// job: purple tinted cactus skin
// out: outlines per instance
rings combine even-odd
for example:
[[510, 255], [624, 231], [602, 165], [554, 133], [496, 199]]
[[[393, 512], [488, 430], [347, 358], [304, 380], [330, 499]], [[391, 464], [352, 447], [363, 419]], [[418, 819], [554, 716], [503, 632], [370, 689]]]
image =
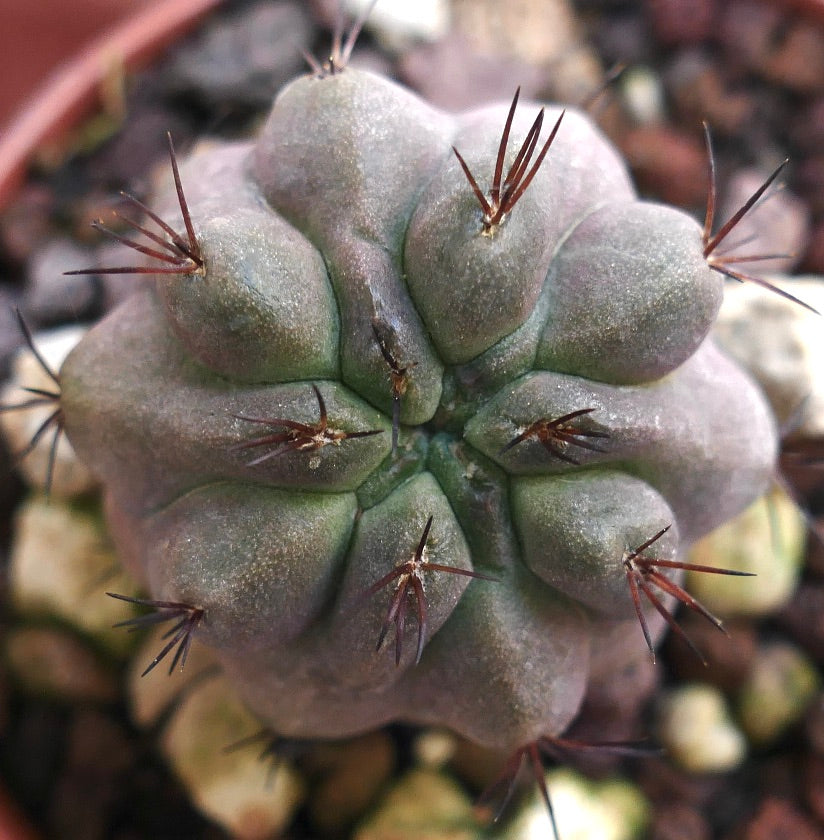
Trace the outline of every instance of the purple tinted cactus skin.
[[[481, 210], [451, 145], [487, 190], [508, 108], [495, 106], [457, 117], [441, 114], [385, 79], [350, 69], [297, 80], [282, 91], [260, 136], [252, 145], [212, 145], [180, 167], [203, 264], [199, 273], [159, 276], [155, 290], [139, 292], [88, 334], [59, 373], [66, 434], [105, 483], [110, 524], [123, 556], [154, 598], [203, 608], [196, 637], [215, 648], [248, 704], [276, 733], [301, 737], [339, 737], [397, 720], [446, 725], [484, 745], [510, 750], [567, 728], [591, 683], [646, 653], [623, 566], [625, 554], [671, 524], [655, 546], [655, 556], [673, 561], [695, 539], [742, 509], [766, 488], [777, 452], [770, 410], [749, 380], [705, 339], [721, 300], [721, 280], [705, 264], [699, 225], [677, 210], [636, 200], [622, 161], [582, 113], [567, 112], [540, 171], [504, 221], [483, 233]], [[425, 572], [427, 628], [421, 660], [415, 664], [419, 628], [413, 603], [375, 650], [393, 592], [371, 588], [414, 553], [430, 516], [433, 524], [424, 550], [430, 562], [495, 579]], [[241, 446], [268, 431], [242, 417], [318, 423], [317, 387], [332, 430], [379, 433], [266, 452]], [[525, 432], [534, 422], [567, 416], [596, 448], [560, 443], [561, 458]], [[536, 111], [522, 102], [513, 121], [508, 166]], [[178, 201], [171, 187], [153, 206], [165, 219], [174, 218]], [[399, 396], [401, 431], [397, 452], [392, 450], [392, 405]], [[393, 388], [390, 359], [405, 372], [402, 396]], [[657, 638], [664, 622], [649, 608], [649, 626]]]

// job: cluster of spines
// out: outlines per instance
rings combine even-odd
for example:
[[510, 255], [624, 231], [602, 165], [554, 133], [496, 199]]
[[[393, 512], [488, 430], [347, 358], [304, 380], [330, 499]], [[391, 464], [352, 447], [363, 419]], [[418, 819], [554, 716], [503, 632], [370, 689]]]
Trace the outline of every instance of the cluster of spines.
[[536, 158], [532, 161], [541, 131], [545, 109], [540, 110], [505, 177], [503, 171], [511, 128], [520, 94], [520, 87], [518, 87], [511, 104], [500, 141], [489, 196], [485, 196], [472, 172], [457, 148], [452, 148], [482, 210], [482, 233], [491, 236], [518, 202], [539, 170], [557, 134], [565, 113], [561, 113]]
[[363, 596], [372, 596], [395, 581], [393, 594], [377, 642], [376, 651], [381, 649], [391, 626], [395, 625], [395, 664], [399, 666], [402, 655], [402, 643], [406, 624], [407, 606], [410, 598], [414, 601], [417, 621], [417, 644], [415, 664], [419, 663], [422, 655], [427, 633], [427, 612], [424, 581], [424, 572], [438, 572], [491, 581], [495, 581], [495, 578], [473, 571], [430, 561], [427, 552], [427, 543], [434, 518], [430, 514], [414, 553], [366, 590]]
[[275, 447], [247, 463], [247, 466], [255, 466], [271, 458], [282, 455], [290, 451], [311, 452], [330, 444], [339, 445], [343, 440], [367, 437], [381, 434], [383, 430], [346, 431], [334, 428], [329, 425], [325, 402], [317, 385], [312, 382], [311, 386], [318, 403], [319, 419], [317, 423], [311, 424], [284, 418], [259, 418], [233, 414], [236, 419], [283, 430], [257, 437], [234, 446], [233, 450], [242, 450], [261, 447]]
[[260, 744], [257, 760], [268, 764], [267, 782], [271, 782], [275, 772], [285, 761], [299, 758], [311, 750], [312, 744], [310, 740], [289, 738], [278, 734], [267, 728], [262, 728], [253, 733], [225, 746], [223, 750], [223, 754], [229, 754]]
[[653, 587], [665, 593], [704, 617], [718, 629], [726, 633], [721, 621], [681, 587], [662, 573], [661, 569], [665, 568], [705, 573], [738, 576], [752, 576], [752, 573], [647, 556], [644, 552], [666, 533], [672, 525], [667, 525], [637, 547], [625, 552], [622, 561], [635, 611], [654, 662], [655, 653], [647, 623], [641, 604], [642, 593], [676, 634], [685, 641], [706, 667], [707, 661], [682, 629], [655, 591]]
[[790, 255], [784, 254], [737, 255], [732, 251], [743, 243], [735, 243], [725, 251], [718, 249], [729, 235], [743, 219], [762, 199], [789, 162], [786, 158], [765, 180], [734, 214], [713, 234], [717, 197], [717, 184], [715, 160], [710, 131], [708, 124], [703, 122], [708, 163], [708, 189], [706, 210], [702, 233], [703, 255], [709, 267], [720, 274], [740, 282], [750, 282], [760, 286], [793, 302], [816, 314], [821, 314], [808, 304], [764, 279], [735, 267], [741, 264], [784, 258]]
[[172, 137], [170, 132], [167, 136], [171, 166], [180, 210], [186, 232], [185, 238], [179, 235], [176, 230], [137, 198], [128, 193], [121, 193], [124, 199], [134, 207], [147, 215], [157, 226], [160, 232], [156, 232], [117, 211], [113, 211], [115, 216], [134, 230], [143, 235], [157, 247], [149, 246], [109, 229], [99, 220], [92, 222], [93, 227], [135, 251], [156, 260], [158, 264], [90, 268], [67, 271], [65, 275], [132, 274], [151, 274], [190, 275], [204, 273], [204, 262], [181, 181]]
[[559, 840], [559, 832], [545, 776], [544, 763], [546, 758], [562, 760], [563, 754], [571, 752], [597, 752], [625, 757], [643, 757], [660, 754], [660, 750], [641, 741], [584, 741], [558, 737], [544, 736], [521, 746], [510, 755], [500, 773], [481, 793], [478, 802], [482, 805], [487, 805], [495, 800], [500, 790], [504, 790], [503, 796], [498, 798], [498, 803], [493, 812], [493, 820], [498, 821], [512, 798], [521, 769], [526, 764], [537, 785], [549, 816], [555, 840]]
[[54, 385], [54, 389], [48, 389], [22, 386], [22, 390], [32, 395], [21, 402], [0, 406], [0, 413], [29, 409], [46, 405], [51, 406], [52, 410], [35, 431], [27, 445], [13, 456], [17, 463], [30, 454], [46, 434], [52, 430], [52, 440], [50, 446], [44, 487], [46, 495], [50, 494], [53, 481], [58, 446], [64, 424], [64, 416], [60, 401], [62, 393], [59, 376], [48, 364], [36, 347], [30, 330], [19, 310], [15, 310], [15, 315], [26, 345], [42, 370]]
[[205, 615], [203, 608], [178, 602], [137, 598], [107, 591], [108, 596], [131, 604], [152, 608], [152, 612], [119, 622], [114, 627], [127, 627], [130, 632], [175, 620], [179, 622], [163, 634], [163, 638], [166, 643], [142, 673], [144, 677], [174, 651], [169, 670], [170, 676], [178, 665], [184, 669], [195, 631]]
[[571, 422], [596, 410], [590, 407], [573, 411], [553, 419], [541, 418], [528, 425], [526, 428], [499, 450], [498, 455], [502, 455], [519, 444], [530, 439], [536, 439], [550, 455], [573, 465], [580, 463], [564, 451], [571, 445], [593, 452], [604, 453], [605, 449], [591, 442], [586, 438], [609, 439], [609, 433], [600, 431], [580, 428]]

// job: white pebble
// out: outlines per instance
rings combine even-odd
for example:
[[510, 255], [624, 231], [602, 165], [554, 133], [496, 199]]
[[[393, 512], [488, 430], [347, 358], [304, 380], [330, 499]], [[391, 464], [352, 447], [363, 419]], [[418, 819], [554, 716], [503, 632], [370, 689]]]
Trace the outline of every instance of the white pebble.
[[[824, 436], [824, 332], [822, 318], [797, 304], [752, 283], [728, 285], [713, 333], [714, 337], [724, 351], [739, 362], [761, 384], [780, 425], [792, 420], [797, 436], [815, 438]], [[771, 276], [767, 280], [824, 313], [824, 278], [813, 276], [794, 278]]]
[[688, 771], [698, 773], [713, 773], [729, 771], [739, 766], [746, 755], [746, 739], [731, 719], [723, 694], [712, 685], [695, 683], [686, 685], [671, 692], [662, 702], [659, 708], [658, 727], [659, 738], [671, 758]]

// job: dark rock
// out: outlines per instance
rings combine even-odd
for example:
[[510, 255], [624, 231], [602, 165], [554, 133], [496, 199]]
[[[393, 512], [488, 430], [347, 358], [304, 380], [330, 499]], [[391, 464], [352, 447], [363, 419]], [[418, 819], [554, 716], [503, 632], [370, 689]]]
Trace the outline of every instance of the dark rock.
[[783, 25], [783, 17], [781, 11], [774, 5], [756, 0], [731, 0], [723, 5], [717, 34], [726, 51], [726, 60], [732, 66], [747, 70], [758, 71], [771, 50], [777, 34]]
[[734, 0], [725, 5], [720, 24], [720, 38], [727, 50], [727, 57], [730, 62], [799, 93], [815, 93], [824, 89], [824, 32], [810, 23], [784, 15], [777, 5], [746, 0]]
[[807, 157], [798, 164], [795, 175], [795, 180], [799, 186], [799, 191], [808, 202], [811, 210], [816, 213], [820, 214], [824, 213], [824, 152]]
[[670, 634], [666, 643], [667, 655], [680, 679], [706, 682], [725, 691], [733, 691], [741, 686], [749, 674], [756, 651], [757, 638], [754, 623], [742, 620], [724, 622], [729, 636], [721, 633], [701, 616], [689, 614], [685, 610], [678, 616], [679, 624], [707, 661], [706, 667], [684, 641], [675, 634]]
[[824, 835], [811, 820], [799, 812], [790, 802], [770, 795], [763, 803], [755, 815], [747, 824], [741, 836], [741, 840], [822, 840]]
[[795, 113], [791, 128], [790, 135], [793, 143], [799, 150], [809, 153], [815, 153], [824, 148], [824, 96], [820, 96], [806, 107], [799, 110]]
[[663, 201], [685, 207], [699, 207], [706, 201], [707, 175], [706, 151], [701, 140], [682, 131], [665, 125], [650, 125], [631, 130], [618, 140], [620, 147], [631, 167], [642, 192]]
[[179, 155], [183, 157], [192, 140], [193, 134], [189, 121], [181, 110], [150, 104], [138, 103], [129, 112], [124, 123], [118, 132], [96, 152], [90, 166], [93, 182], [98, 188], [108, 190], [126, 187], [129, 192], [156, 166], [167, 166], [169, 157], [167, 135], [171, 134]]
[[584, 18], [585, 26], [588, 22], [589, 37], [607, 63], [620, 63], [629, 65], [650, 63], [653, 59], [654, 41], [650, 38], [648, 26], [642, 15], [634, 12], [627, 12], [600, 17], [596, 16], [590, 21]]
[[[810, 530], [807, 547], [806, 568], [810, 574], [820, 579], [824, 579], [824, 517], [809, 515], [808, 523]], [[807, 467], [807, 473], [813, 473], [814, 486], [819, 486], [824, 475], [819, 468], [813, 467]], [[816, 464], [819, 460], [817, 452], [815, 458]]]
[[42, 815], [42, 805], [49, 800], [50, 793], [61, 764], [68, 713], [64, 710], [33, 699], [21, 711], [14, 723], [13, 729], [0, 741], [0, 754], [3, 760], [4, 774], [22, 806], [31, 813], [37, 808]]
[[[5, 663], [0, 663], [0, 738], [7, 739], [10, 726], [10, 711], [9, 707], [11, 695], [11, 691], [10, 680]], [[7, 597], [5, 576], [0, 576], [0, 598], [5, 599]], [[0, 550], [0, 562], [6, 561]], [[0, 461], [0, 469], [2, 469], [2, 461]]]
[[65, 761], [50, 808], [48, 819], [51, 835], [57, 840], [102, 840], [109, 836], [108, 825], [112, 809], [120, 795], [120, 779], [134, 761], [134, 752], [123, 729], [109, 717], [99, 712], [88, 710], [77, 712], [69, 728]]
[[698, 43], [709, 38], [714, 29], [716, 18], [716, 6], [714, 0], [646, 0], [646, 11], [653, 31], [660, 42], [666, 46], [672, 46]]
[[824, 274], [824, 220], [821, 220], [812, 230], [808, 247], [802, 265], [803, 270], [818, 274]]
[[704, 119], [711, 125], [714, 134], [733, 136], [743, 131], [752, 122], [756, 108], [756, 98], [746, 89], [733, 87], [725, 76], [721, 66], [710, 53], [697, 49], [679, 52], [665, 72], [665, 82], [682, 124], [698, 126]]
[[14, 313], [15, 308], [20, 306], [20, 297], [16, 290], [10, 287], [0, 286], [0, 380], [5, 379], [9, 373], [9, 363], [14, 352], [24, 341]]
[[791, 22], [770, 53], [764, 68], [764, 74], [766, 78], [799, 93], [818, 93], [824, 90], [824, 32], [812, 24], [802, 20]]
[[824, 662], [824, 583], [803, 582], [789, 603], [778, 615], [779, 622], [798, 642], [800, 646], [820, 664]]
[[435, 43], [422, 45], [403, 54], [399, 60], [399, 68], [402, 79], [437, 107], [452, 111], [466, 110], [489, 102], [510, 100], [519, 84], [524, 99], [536, 98], [545, 79], [546, 71], [513, 57], [496, 56], [492, 59], [475, 51], [469, 41], [459, 33], [452, 33]]
[[54, 193], [48, 186], [32, 183], [23, 187], [14, 202], [0, 217], [0, 247], [5, 255], [10, 259], [21, 264], [28, 260], [32, 253], [52, 233], [52, 223], [51, 216], [55, 203]]
[[815, 701], [811, 703], [806, 715], [805, 722], [805, 732], [811, 748], [820, 756], [824, 759], [824, 693], [820, 693]]
[[600, 16], [595, 14], [590, 18], [583, 16], [583, 23], [587, 27], [589, 39], [594, 43], [598, 51], [606, 62], [614, 64], [618, 62], [628, 65], [639, 64], [647, 64], [653, 61], [654, 42], [650, 35], [647, 23], [640, 11], [622, 11], [618, 13]]
[[317, 745], [309, 754], [302, 768], [306, 772], [316, 771], [321, 778], [316, 784], [308, 806], [313, 825], [324, 835], [339, 833], [360, 817], [375, 800], [380, 792], [389, 782], [395, 763], [395, 746], [385, 732], [374, 732], [343, 743], [330, 743]]
[[808, 757], [803, 766], [803, 792], [806, 805], [816, 817], [820, 823], [824, 824], [824, 757], [818, 755]]
[[[645, 733], [645, 725], [641, 720], [642, 711], [647, 701], [658, 686], [661, 672], [652, 662], [648, 655], [644, 655], [629, 663], [619, 672], [612, 674], [609, 680], [591, 682], [589, 686], [577, 718], [565, 736], [584, 743], [638, 740], [640, 749], [651, 745], [638, 738], [640, 733]], [[565, 764], [573, 766], [588, 774], [602, 774], [616, 767], [622, 759], [614, 751], [584, 748], [580, 750], [572, 749], [561, 754]]]
[[794, 806], [800, 805], [799, 767], [798, 756], [788, 752], [781, 752], [769, 756], [758, 764], [758, 784], [763, 800], [772, 797]]
[[642, 762], [639, 766], [639, 781], [646, 796], [652, 800], [654, 805], [677, 802], [681, 802], [695, 808], [702, 810], [719, 792], [724, 790], [726, 783], [725, 775], [707, 774], [692, 774], [676, 766], [665, 758], [652, 758]]
[[295, 2], [260, 2], [227, 17], [209, 28], [192, 44], [179, 50], [166, 74], [167, 89], [172, 94], [190, 96], [211, 107], [229, 102], [233, 107], [266, 108], [280, 87], [298, 73], [305, 63], [300, 51], [309, 49], [314, 34], [311, 22], [303, 4]]
[[49, 627], [23, 626], [13, 628], [5, 637], [4, 652], [16, 680], [27, 693], [40, 697], [51, 697], [59, 702], [100, 703], [112, 703], [118, 698], [118, 684], [112, 669], [106, 666], [88, 645], [69, 632]]
[[649, 840], [711, 840], [711, 828], [699, 810], [690, 807], [682, 803], [677, 802], [670, 804], [660, 804], [655, 810], [649, 833]]
[[92, 258], [88, 250], [67, 239], [54, 239], [34, 253], [29, 265], [27, 286], [24, 301], [25, 310], [40, 326], [88, 319], [93, 315], [97, 304], [98, 293], [94, 279], [86, 275], [66, 276], [64, 272], [88, 267]]

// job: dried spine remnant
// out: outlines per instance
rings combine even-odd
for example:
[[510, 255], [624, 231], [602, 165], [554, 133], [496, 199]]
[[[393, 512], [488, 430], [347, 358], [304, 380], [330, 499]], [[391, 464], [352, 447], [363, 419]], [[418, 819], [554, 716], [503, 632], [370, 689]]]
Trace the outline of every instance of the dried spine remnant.
[[427, 557], [427, 542], [434, 517], [430, 515], [414, 553], [408, 560], [404, 561], [366, 590], [363, 597], [373, 596], [393, 581], [397, 581], [375, 649], [380, 650], [385, 640], [391, 625], [395, 624], [395, 657], [396, 667], [400, 664], [409, 596], [414, 600], [418, 626], [417, 645], [415, 664], [420, 662], [427, 633], [427, 613], [425, 596], [424, 573], [429, 571], [440, 572], [493, 581], [495, 578], [472, 571], [429, 561]]
[[708, 158], [708, 193], [705, 219], [702, 233], [703, 255], [711, 269], [740, 282], [751, 282], [779, 295], [799, 305], [816, 314], [820, 314], [815, 308], [764, 279], [732, 267], [744, 263], [757, 262], [786, 257], [786, 254], [740, 255], [736, 256], [731, 250], [717, 251], [720, 245], [739, 223], [762, 198], [790, 160], [785, 159], [735, 213], [713, 234], [717, 196], [717, 185], [715, 159], [708, 124], [703, 122]]
[[36, 347], [30, 330], [19, 310], [15, 309], [15, 314], [26, 344], [40, 367], [55, 386], [54, 390], [50, 389], [21, 386], [21, 389], [32, 396], [22, 402], [5, 405], [0, 405], [0, 413], [28, 409], [44, 405], [55, 406], [51, 412], [35, 431], [27, 445], [13, 457], [18, 462], [30, 454], [49, 430], [54, 429], [49, 451], [45, 484], [45, 494], [49, 497], [53, 481], [57, 450], [60, 437], [63, 431], [64, 417], [60, 402], [62, 393], [58, 374], [52, 370]]
[[567, 446], [572, 445], [591, 451], [602, 453], [606, 450], [582, 438], [608, 439], [609, 433], [583, 429], [571, 424], [574, 419], [591, 413], [596, 409], [586, 408], [571, 412], [554, 419], [541, 418], [533, 423], [498, 451], [499, 456], [531, 437], [537, 439], [550, 454], [570, 464], [578, 465], [579, 461], [566, 454], [564, 450]]
[[579, 102], [578, 107], [582, 110], [594, 113], [596, 104], [600, 101], [602, 96], [609, 90], [612, 85], [618, 81], [625, 72], [628, 65], [622, 62], [618, 62], [611, 66], [605, 73], [601, 82], [591, 93], [586, 96]]
[[344, 19], [342, 3], [338, 2], [336, 22], [333, 33], [332, 45], [329, 57], [326, 62], [321, 63], [307, 51], [302, 51], [303, 55], [316, 77], [321, 79], [338, 74], [346, 68], [357, 40], [364, 25], [378, 0], [368, 3], [354, 22], [344, 40]]
[[654, 590], [653, 586], [676, 599], [697, 613], [703, 616], [722, 632], [727, 633], [721, 621], [692, 596], [662, 573], [661, 568], [681, 569], [696, 572], [737, 576], [753, 576], [752, 573], [678, 561], [644, 556], [643, 552], [665, 534], [672, 526], [668, 525], [637, 547], [625, 553], [622, 561], [628, 581], [633, 604], [654, 663], [655, 653], [646, 619], [641, 605], [640, 592], [644, 595], [672, 629], [693, 651], [706, 666], [706, 660], [676, 621]]
[[261, 436], [233, 446], [231, 450], [242, 450], [264, 446], [274, 445], [274, 449], [249, 462], [246, 466], [254, 466], [288, 451], [315, 451], [329, 444], [339, 445], [343, 440], [366, 437], [380, 434], [383, 430], [375, 430], [348, 432], [329, 427], [326, 405], [318, 387], [313, 383], [312, 387], [319, 405], [319, 419], [317, 423], [310, 424], [283, 418], [256, 418], [240, 415], [231, 415], [238, 419], [253, 423], [274, 427], [283, 427], [283, 431]]
[[160, 228], [160, 233], [151, 230], [117, 211], [113, 211], [114, 215], [133, 229], [143, 235], [158, 247], [151, 247], [109, 229], [99, 219], [92, 223], [93, 227], [138, 252], [159, 261], [162, 265], [146, 265], [91, 268], [68, 271], [65, 275], [108, 274], [170, 274], [174, 275], [203, 274], [204, 262], [182, 186], [171, 134], [167, 134], [172, 169], [178, 201], [186, 232], [186, 238], [181, 237], [173, 228], [137, 198], [125, 192], [120, 193], [132, 206], [142, 212]]
[[404, 366], [395, 357], [389, 348], [390, 336], [389, 327], [379, 317], [374, 317], [372, 321], [372, 330], [380, 351], [389, 368], [393, 402], [392, 407], [392, 454], [396, 452], [398, 443], [400, 420], [400, 402], [408, 387], [409, 381], [409, 371], [416, 366], [418, 362], [412, 362]]
[[477, 199], [483, 212], [482, 234], [491, 235], [515, 206], [540, 168], [561, 124], [565, 111], [561, 113], [530, 169], [530, 164], [536, 149], [543, 122], [544, 108], [541, 109], [505, 177], [503, 177], [503, 169], [511, 127], [520, 93], [518, 86], [510, 107], [499, 145], [490, 193], [488, 199], [483, 193], [464, 159], [454, 146], [452, 148]]
[[151, 608], [156, 611], [117, 623], [113, 627], [127, 627], [130, 632], [174, 620], [181, 619], [161, 637], [169, 640], [140, 676], [145, 676], [157, 666], [171, 651], [175, 650], [169, 669], [170, 676], [179, 663], [180, 671], [184, 668], [193, 637], [194, 632], [203, 618], [204, 609], [177, 602], [143, 599], [107, 592], [110, 597], [130, 603]]
[[494, 813], [494, 822], [499, 820], [512, 796], [517, 778], [525, 759], [528, 759], [530, 770], [538, 786], [549, 816], [555, 840], [559, 840], [559, 834], [544, 772], [544, 757], [556, 759], [565, 751], [593, 751], [622, 756], [646, 756], [660, 751], [647, 747], [643, 742], [627, 741], [588, 742], [571, 739], [544, 736], [517, 749], [507, 760], [501, 772], [481, 794], [478, 800], [479, 804], [486, 804], [494, 798], [498, 790], [505, 787], [504, 795]]

